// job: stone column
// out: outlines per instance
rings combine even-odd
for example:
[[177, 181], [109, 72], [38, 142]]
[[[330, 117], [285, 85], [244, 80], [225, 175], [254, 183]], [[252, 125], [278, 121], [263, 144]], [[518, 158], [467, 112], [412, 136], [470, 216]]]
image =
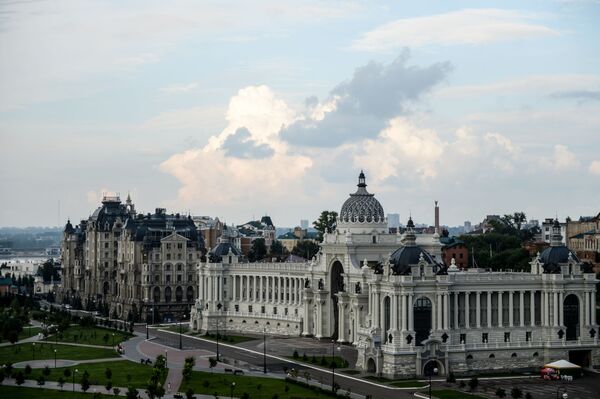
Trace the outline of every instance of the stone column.
[[554, 312], [553, 319], [554, 323], [553, 323], [555, 327], [559, 325], [558, 298], [558, 292], [555, 291], [553, 294], [553, 298], [554, 306], [553, 305]]
[[414, 312], [413, 305], [413, 294], [409, 294], [408, 297], [408, 305], [407, 303], [408, 309], [408, 330], [413, 331], [414, 329], [413, 310]]
[[582, 320], [585, 326], [591, 325], [590, 324], [590, 293], [586, 291], [585, 293], [584, 291], [585, 301], [585, 305], [584, 309], [585, 315], [584, 321]]
[[[596, 300], [595, 296], [593, 292], [590, 293], [591, 299], [591, 324], [595, 326], [597, 324], [596, 315]], [[562, 302], [561, 304], [561, 310], [562, 308]]]
[[443, 328], [443, 302], [441, 293], [436, 295], [437, 305], [437, 318], [436, 329], [438, 329], [439, 330]]
[[560, 292], [559, 293], [559, 325], [562, 326], [564, 325], [564, 292], [562, 291]]
[[231, 276], [232, 282], [232, 291], [231, 296], [233, 301], [235, 301], [237, 300], [236, 295], [236, 276], [234, 275]]
[[476, 294], [476, 327], [479, 328], [481, 327], [481, 300], [480, 302], [481, 291], [477, 291]]
[[402, 293], [401, 298], [402, 313], [401, 320], [401, 327], [402, 331], [406, 331], [408, 326], [407, 319], [407, 295], [403, 294]]
[[487, 320], [487, 327], [490, 328], [492, 327], [492, 293], [491, 291], [487, 291], [486, 293], [487, 307], [486, 311], [487, 315], [486, 314]]
[[535, 325], [535, 295], [536, 291], [530, 291], [530, 326], [534, 327]]
[[498, 326], [501, 327], [503, 326], [503, 306], [502, 301], [503, 303], [502, 297], [503, 293], [504, 292], [500, 291], [498, 293]]
[[465, 317], [465, 328], [470, 328], [470, 309], [469, 304], [470, 292], [465, 292], [465, 305], [464, 309]]
[[512, 327], [514, 326], [514, 291], [510, 291], [508, 292], [509, 296], [509, 326]]
[[453, 296], [454, 298], [454, 307], [453, 316], [454, 324], [453, 328], [456, 329], [459, 327], [459, 300], [459, 292], [454, 292]]
[[444, 317], [444, 324], [443, 326], [444, 330], [449, 330], [449, 293], [445, 292], [443, 296]]
[[391, 299], [390, 309], [391, 313], [391, 322], [390, 329], [394, 331], [398, 330], [398, 325], [397, 327], [398, 319], [397, 315], [398, 313], [398, 306], [397, 304], [398, 296], [397, 294], [393, 294], [390, 299]]
[[524, 319], [524, 313], [525, 309], [524, 304], [524, 291], [520, 289], [519, 294], [519, 323], [520, 327], [524, 327], [525, 326]]

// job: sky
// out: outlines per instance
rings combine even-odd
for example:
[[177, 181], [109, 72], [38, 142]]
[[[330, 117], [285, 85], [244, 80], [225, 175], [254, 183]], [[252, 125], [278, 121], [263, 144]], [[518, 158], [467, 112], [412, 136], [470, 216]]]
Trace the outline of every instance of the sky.
[[105, 193], [130, 194], [139, 212], [152, 212], [157, 207], [184, 214], [216, 216], [228, 223], [239, 224], [268, 213], [277, 226], [296, 226], [302, 219], [315, 220], [323, 209], [339, 211], [364, 169], [369, 191], [376, 194], [386, 213], [398, 213], [402, 222], [411, 214], [417, 223], [433, 223], [433, 202], [439, 200], [442, 223], [450, 226], [481, 222], [485, 215], [523, 211], [531, 219], [576, 217], [600, 213], [600, 24], [600, 0], [394, 2], [368, 1], [43, 1], [0, 0], [0, 226], [60, 225], [89, 217]]

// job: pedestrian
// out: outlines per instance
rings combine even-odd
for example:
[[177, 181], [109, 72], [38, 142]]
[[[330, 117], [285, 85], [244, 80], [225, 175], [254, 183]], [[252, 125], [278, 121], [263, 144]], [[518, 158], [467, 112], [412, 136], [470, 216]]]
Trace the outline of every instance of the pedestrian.
[[168, 382], [168, 391], [170, 394], [171, 390], [171, 382]]

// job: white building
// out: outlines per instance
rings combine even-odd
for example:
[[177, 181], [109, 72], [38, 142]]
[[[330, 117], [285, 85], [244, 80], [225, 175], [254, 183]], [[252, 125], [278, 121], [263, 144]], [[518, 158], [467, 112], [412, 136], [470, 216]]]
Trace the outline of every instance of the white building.
[[366, 189], [365, 177], [361, 171], [357, 191], [342, 204], [335, 233], [325, 235], [319, 255], [307, 263], [243, 263], [230, 247], [220, 247], [212, 260], [199, 266], [199, 295], [190, 322], [191, 328], [202, 331], [220, 329], [288, 335], [314, 336], [354, 345], [358, 351], [357, 368], [390, 376], [421, 376], [437, 367], [442, 374], [537, 367], [560, 357], [582, 365], [599, 365], [598, 327], [595, 315], [595, 275], [583, 270], [577, 257], [562, 244], [559, 229], [555, 231], [551, 246], [531, 262], [531, 273], [458, 271], [454, 265], [447, 269], [441, 263], [441, 247], [438, 235], [415, 235], [413, 221], [409, 220], [405, 235], [390, 234], [382, 206]]

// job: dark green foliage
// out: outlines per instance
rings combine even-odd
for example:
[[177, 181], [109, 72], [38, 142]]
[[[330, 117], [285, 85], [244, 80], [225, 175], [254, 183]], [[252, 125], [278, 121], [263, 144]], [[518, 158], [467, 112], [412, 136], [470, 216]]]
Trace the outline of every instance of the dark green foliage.
[[112, 372], [110, 368], [106, 368], [105, 371], [105, 376], [107, 379], [111, 379], [112, 375]]
[[71, 375], [71, 370], [69, 369], [65, 369], [63, 373], [66, 378], [69, 378]]
[[513, 387], [511, 391], [511, 394], [512, 398], [518, 399], [522, 397], [522, 390], [517, 387]]
[[49, 376], [51, 372], [50, 367], [46, 365], [42, 371], [42, 374], [45, 376]]
[[305, 240], [300, 240], [292, 250], [292, 254], [306, 259], [310, 259], [317, 254], [320, 248], [318, 244], [313, 241]]
[[32, 370], [31, 366], [28, 364], [27, 364], [24, 369], [25, 376], [26, 375], [27, 375], [31, 374]]
[[248, 254], [248, 259], [252, 262], [256, 262], [264, 259], [267, 254], [267, 250], [264, 238], [256, 238], [252, 243], [252, 245]]
[[495, 395], [501, 398], [504, 398], [506, 395], [506, 393], [504, 389], [500, 388], [498, 388], [495, 393]]
[[525, 394], [525, 399], [532, 399], [532, 394], [528, 392]]
[[186, 358], [185, 357], [185, 361], [184, 366], [182, 371], [182, 375], [185, 382], [188, 382], [195, 364], [195, 360], [193, 356], [191, 356]]
[[108, 380], [105, 385], [106, 390], [109, 392], [111, 391], [112, 387], [112, 381], [110, 380]]
[[455, 383], [456, 381], [455, 374], [454, 376], [453, 372], [450, 372], [447, 377], [446, 380], [446, 382], [451, 383]]
[[314, 221], [313, 224], [314, 228], [318, 231], [318, 240], [322, 243], [324, 233], [331, 233], [335, 230], [336, 226], [337, 216], [338, 216], [337, 212], [324, 210], [319, 217], [318, 220]]
[[66, 381], [62, 376], [60, 376], [57, 381], [58, 386], [62, 389]]
[[461, 389], [466, 387], [466, 385], [464, 381], [462, 379], [459, 384], [459, 386]]
[[126, 398], [129, 399], [137, 399], [138, 397], [138, 393], [136, 389], [134, 387], [130, 386], [129, 386], [127, 391], [126, 394]]
[[15, 377], [15, 381], [17, 385], [21, 385], [25, 382], [25, 378], [23, 372], [19, 370], [16, 375]]
[[303, 353], [302, 359], [303, 361], [307, 361], [308, 359], [307, 355], [305, 354], [307, 353]]
[[194, 397], [194, 390], [190, 388], [188, 388], [185, 393], [186, 395], [186, 399], [193, 399]]
[[478, 386], [478, 381], [477, 377], [472, 377], [469, 381], [469, 383], [468, 383], [471, 390], [476, 390]]
[[37, 381], [37, 385], [41, 385], [40, 386], [45, 384], [45, 377], [42, 375], [41, 375], [35, 380]]

